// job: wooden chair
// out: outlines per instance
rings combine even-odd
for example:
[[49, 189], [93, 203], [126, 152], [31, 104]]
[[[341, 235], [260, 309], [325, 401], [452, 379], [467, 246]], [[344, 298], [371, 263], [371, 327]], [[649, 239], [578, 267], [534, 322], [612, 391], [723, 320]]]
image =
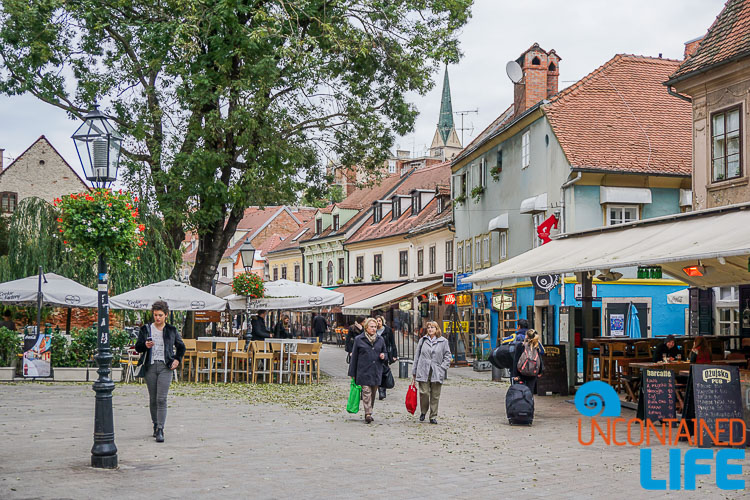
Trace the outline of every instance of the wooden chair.
[[123, 353], [120, 360], [120, 364], [123, 369], [123, 377], [122, 381], [125, 383], [131, 382], [136, 380], [134, 373], [141, 355], [132, 347], [128, 347]]
[[639, 342], [635, 342], [634, 346], [633, 357], [641, 359], [651, 359], [651, 355], [650, 346], [649, 342], [645, 341], [641, 341]]
[[[266, 376], [273, 373], [270, 370], [274, 355], [268, 348], [266, 343], [263, 341], [251, 341], [251, 348], [252, 383], [256, 383], [258, 374], [264, 375], [264, 380], [268, 380]], [[262, 371], [258, 369], [258, 365], [261, 360], [264, 364], [264, 368]]]
[[312, 344], [313, 348], [310, 356], [311, 368], [311, 377], [312, 379], [313, 367], [314, 367], [316, 371], [316, 380], [318, 384], [320, 381], [320, 352], [322, 349], [323, 344], [318, 342]]
[[[282, 354], [283, 345], [279, 343], [275, 342], [270, 342], [266, 344], [270, 346], [270, 350], [273, 355], [272, 359], [271, 374], [271, 379], [273, 382], [273, 373], [279, 370], [279, 365], [281, 364]], [[281, 375], [276, 375], [283, 377], [284, 371], [282, 366]], [[290, 374], [291, 379], [291, 371]]]
[[312, 383], [312, 356], [314, 348], [316, 344], [308, 343], [302, 343], [297, 345], [296, 352], [290, 353], [290, 370], [293, 370], [294, 374], [294, 380], [295, 386], [298, 382], [299, 373], [302, 366], [302, 377], [308, 377], [308, 383]]
[[183, 378], [185, 368], [187, 367], [188, 377], [189, 381], [191, 374], [195, 367], [196, 353], [196, 339], [183, 339], [186, 349], [180, 369], [180, 376]]
[[586, 374], [585, 380], [587, 381], [599, 379], [601, 375], [600, 371], [601, 369], [601, 343], [594, 341], [590, 341], [588, 344], [588, 350]]
[[[237, 344], [237, 349], [231, 352], [231, 375], [230, 380], [234, 383], [236, 375], [244, 375], [245, 381], [249, 383], [251, 351], [245, 349], [246, 340], [239, 340]], [[243, 365], [245, 369], [241, 369]]]
[[[211, 376], [214, 375], [214, 383], [216, 380], [216, 374], [217, 372], [216, 367], [217, 353], [212, 350], [212, 342], [208, 341], [196, 341], [196, 354], [195, 377], [195, 382], [199, 382], [199, 378], [202, 373], [207, 373], [209, 378], [209, 382], [211, 382]], [[206, 360], [206, 369], [201, 368], [202, 360]]]
[[616, 388], [621, 385], [619, 378], [619, 371], [618, 360], [626, 357], [627, 344], [623, 342], [610, 342], [602, 345], [602, 362], [599, 367], [601, 371], [600, 376], [601, 380]]
[[713, 339], [708, 341], [709, 343], [711, 352], [712, 360], [719, 359], [724, 359], [725, 353], [725, 341], [721, 339]]

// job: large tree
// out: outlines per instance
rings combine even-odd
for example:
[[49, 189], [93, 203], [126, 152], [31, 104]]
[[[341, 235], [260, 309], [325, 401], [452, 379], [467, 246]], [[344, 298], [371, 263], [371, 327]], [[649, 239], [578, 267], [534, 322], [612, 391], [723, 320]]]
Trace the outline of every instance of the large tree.
[[11, 95], [28, 93], [79, 118], [97, 101], [112, 116], [128, 140], [124, 158], [127, 183], [148, 197], [165, 221], [170, 245], [178, 247], [187, 229], [197, 232], [201, 241], [190, 281], [205, 291], [246, 207], [290, 202], [309, 185], [324, 188], [322, 167], [330, 158], [341, 164], [373, 169], [382, 163], [395, 137], [411, 131], [417, 112], [406, 97], [409, 92], [424, 93], [433, 86], [432, 76], [440, 63], [458, 61], [457, 33], [470, 16], [470, 0], [2, 0], [0, 15], [0, 92]]

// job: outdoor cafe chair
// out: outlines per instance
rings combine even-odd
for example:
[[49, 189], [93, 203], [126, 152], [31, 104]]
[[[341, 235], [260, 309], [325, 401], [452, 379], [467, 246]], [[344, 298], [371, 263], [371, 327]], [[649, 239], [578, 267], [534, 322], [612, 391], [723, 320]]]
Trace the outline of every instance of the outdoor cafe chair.
[[180, 369], [180, 374], [182, 378], [187, 367], [188, 379], [190, 379], [191, 373], [194, 370], [197, 352], [196, 351], [196, 339], [183, 339], [183, 342], [185, 345], [186, 350], [183, 358], [183, 362]]
[[[217, 353], [212, 350], [212, 341], [196, 341], [196, 355], [195, 378], [195, 382], [198, 382], [202, 374], [208, 374], [209, 382], [211, 382], [211, 376], [214, 375], [214, 382], [216, 379], [216, 367]], [[202, 369], [202, 360], [206, 360], [206, 367]]]
[[312, 382], [313, 361], [312, 356], [315, 344], [309, 343], [303, 343], [298, 345], [296, 351], [290, 354], [290, 358], [291, 368], [294, 373], [294, 380], [295, 386], [298, 382], [298, 378], [300, 374], [300, 368], [302, 368], [302, 377], [308, 377], [308, 383]]
[[[251, 355], [252, 377], [252, 383], [256, 383], [258, 374], [262, 374], [264, 376], [264, 380], [268, 381], [267, 376], [273, 373], [270, 371], [270, 367], [274, 354], [267, 350], [267, 344], [263, 341], [251, 341]], [[259, 370], [259, 362], [263, 360], [263, 370]]]
[[245, 340], [239, 340], [237, 344], [237, 349], [231, 352], [231, 376], [230, 380], [234, 383], [236, 374], [240, 376], [244, 375], [245, 381], [249, 383], [250, 373], [250, 364], [251, 354], [250, 350], [244, 350], [246, 342]]
[[600, 362], [601, 380], [616, 388], [622, 384], [619, 378], [619, 368], [618, 361], [627, 357], [627, 344], [623, 342], [611, 342], [602, 345], [602, 364]]
[[123, 369], [123, 382], [126, 383], [135, 381], [135, 369], [139, 361], [140, 355], [133, 347], [128, 347], [123, 353], [120, 360], [120, 364]]
[[601, 360], [601, 343], [594, 341], [590, 341], [588, 344], [588, 351], [586, 375], [586, 381], [588, 381], [600, 378]]

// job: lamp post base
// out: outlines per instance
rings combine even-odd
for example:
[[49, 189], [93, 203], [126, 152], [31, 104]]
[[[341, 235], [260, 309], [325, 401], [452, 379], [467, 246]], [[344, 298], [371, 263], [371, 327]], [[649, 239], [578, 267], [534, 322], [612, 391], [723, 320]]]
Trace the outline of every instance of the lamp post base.
[[104, 456], [91, 456], [91, 465], [93, 468], [114, 469], [118, 467], [118, 455]]

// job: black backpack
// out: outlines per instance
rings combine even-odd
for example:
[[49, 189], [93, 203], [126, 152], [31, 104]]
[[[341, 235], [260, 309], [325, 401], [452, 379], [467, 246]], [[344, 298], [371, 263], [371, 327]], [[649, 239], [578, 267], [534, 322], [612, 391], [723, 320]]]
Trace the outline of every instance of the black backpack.
[[489, 357], [489, 360], [492, 365], [499, 369], [511, 369], [513, 363], [515, 350], [519, 343], [510, 343], [508, 344], [503, 344], [495, 348], [491, 353]]
[[511, 425], [532, 425], [534, 414], [534, 401], [532, 392], [528, 386], [522, 383], [517, 383], [510, 386], [507, 391], [506, 396], [506, 415]]

